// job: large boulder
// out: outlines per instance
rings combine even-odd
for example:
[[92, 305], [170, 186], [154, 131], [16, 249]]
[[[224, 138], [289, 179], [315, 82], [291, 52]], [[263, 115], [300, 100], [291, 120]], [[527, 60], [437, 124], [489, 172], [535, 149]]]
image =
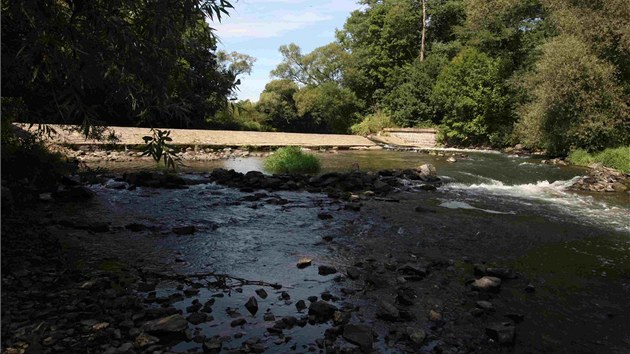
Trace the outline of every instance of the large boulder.
[[437, 172], [435, 166], [431, 164], [423, 164], [417, 168], [417, 170], [421, 177], [432, 179], [437, 178]]

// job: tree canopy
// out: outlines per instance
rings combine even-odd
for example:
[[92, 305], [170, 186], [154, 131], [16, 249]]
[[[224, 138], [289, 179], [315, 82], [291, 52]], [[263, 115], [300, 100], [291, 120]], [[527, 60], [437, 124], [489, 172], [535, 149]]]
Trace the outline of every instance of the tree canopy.
[[161, 126], [195, 126], [204, 123], [204, 117], [220, 110], [235, 84], [235, 75], [220, 63], [215, 52], [217, 40], [207, 20], [220, 20], [233, 5], [224, 0], [158, 0], [149, 2], [138, 0], [96, 0], [88, 2], [73, 0], [2, 0], [2, 91], [3, 103], [20, 102], [23, 109], [18, 119], [46, 123], [58, 122], [80, 124], [87, 128], [94, 125], [107, 124]]

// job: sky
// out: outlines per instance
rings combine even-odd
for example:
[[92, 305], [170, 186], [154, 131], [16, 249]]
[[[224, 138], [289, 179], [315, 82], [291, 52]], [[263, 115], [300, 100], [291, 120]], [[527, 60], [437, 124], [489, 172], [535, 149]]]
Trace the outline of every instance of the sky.
[[335, 29], [341, 29], [346, 19], [352, 11], [359, 9], [360, 5], [354, 0], [322, 0], [318, 1], [306, 0], [237, 0], [232, 1], [234, 8], [230, 12], [230, 16], [222, 18], [221, 24], [216, 22], [209, 24], [215, 29], [220, 41], [218, 49], [230, 52], [234, 51], [252, 56], [256, 58], [251, 75], [242, 75], [240, 89], [237, 93], [238, 99], [257, 101], [266, 84], [271, 80], [270, 73], [281, 61], [282, 57], [278, 51], [279, 47], [284, 44], [295, 43], [302, 49], [302, 53], [307, 53], [320, 46], [325, 45], [335, 40]]

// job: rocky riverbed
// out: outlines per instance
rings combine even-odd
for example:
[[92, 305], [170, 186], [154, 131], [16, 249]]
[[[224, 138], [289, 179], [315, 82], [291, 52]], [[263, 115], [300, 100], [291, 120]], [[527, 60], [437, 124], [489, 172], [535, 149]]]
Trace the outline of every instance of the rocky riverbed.
[[85, 186], [77, 178], [67, 178], [55, 193], [39, 195], [37, 206], [2, 215], [2, 347], [7, 353], [40, 352], [48, 353], [293, 352], [405, 352], [465, 353], [474, 352], [625, 352], [630, 346], [628, 308], [630, 270], [624, 233], [581, 224], [579, 219], [550, 219], [547, 212], [525, 209], [516, 201], [487, 201], [472, 208], [453, 208], [451, 192], [442, 189], [434, 169], [427, 165], [416, 169], [363, 172], [329, 173], [315, 177], [303, 175], [267, 176], [258, 172], [242, 173], [221, 169], [212, 172], [180, 175], [146, 172], [99, 176], [97, 185]]

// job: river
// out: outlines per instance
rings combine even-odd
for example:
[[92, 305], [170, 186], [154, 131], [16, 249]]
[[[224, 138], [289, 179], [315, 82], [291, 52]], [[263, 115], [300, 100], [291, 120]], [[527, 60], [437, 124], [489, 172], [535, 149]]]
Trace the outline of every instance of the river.
[[[112, 224], [140, 223], [154, 226], [158, 231], [152, 247], [158, 247], [170, 255], [166, 263], [182, 274], [213, 271], [250, 279], [283, 284], [283, 290], [268, 289], [269, 297], [263, 300], [253, 292], [260, 287], [247, 285], [228, 291], [210, 287], [201, 289], [198, 299], [217, 298], [213, 312], [214, 320], [194, 327], [207, 336], [230, 336], [226, 347], [237, 348], [253, 336], [259, 337], [274, 352], [315, 351], [317, 338], [321, 338], [329, 324], [309, 325], [286, 330], [283, 339], [266, 336], [266, 328], [272, 324], [262, 318], [267, 311], [277, 316], [304, 316], [305, 312], [296, 312], [296, 302], [328, 291], [340, 295], [335, 275], [318, 276], [317, 266], [327, 264], [344, 270], [352, 262], [353, 232], [357, 216], [351, 212], [339, 210], [339, 205], [322, 194], [299, 192], [269, 192], [260, 199], [282, 199], [282, 203], [248, 202], [245, 197], [251, 194], [213, 184], [199, 184], [184, 190], [154, 190], [140, 187], [137, 191], [115, 190], [94, 186], [97, 197], [90, 207], [64, 211], [89, 219], [105, 215]], [[616, 321], [604, 326], [593, 335], [599, 338], [614, 325], [625, 323], [619, 331], [610, 334], [611, 346], [605, 347], [613, 353], [630, 344], [629, 332], [623, 332], [630, 324], [627, 311], [630, 267], [630, 195], [626, 193], [596, 194], [567, 191], [572, 179], [585, 174], [586, 170], [578, 167], [543, 165], [539, 160], [496, 153], [469, 153], [454, 163], [446, 162], [446, 157], [417, 152], [416, 151], [348, 151], [319, 153], [324, 171], [345, 171], [357, 167], [363, 171], [396, 168], [412, 168], [425, 163], [434, 164], [445, 184], [432, 194], [428, 203], [438, 210], [448, 210], [482, 219], [493, 215], [511, 217], [522, 222], [535, 218], [551, 225], [548, 232], [579, 230], [580, 225], [611, 237], [574, 240], [567, 236], [564, 243], [542, 244], [506, 263], [536, 279], [549, 282], [538, 291], [545, 300], [531, 303], [542, 313], [553, 301], [553, 293], [576, 289], [575, 281], [583, 285], [584, 272], [597, 276], [596, 292], [611, 290], [612, 302], [618, 297], [619, 304], [607, 304], [615, 310]], [[199, 173], [219, 167], [244, 172], [262, 169], [262, 159], [244, 158], [203, 163], [188, 162], [180, 171], [192, 178], [203, 178]], [[563, 299], [552, 316], [565, 316], [556, 323], [570, 328], [557, 331], [565, 335], [551, 336], [537, 351], [543, 351], [557, 341], [576, 337], [570, 333], [571, 323], [582, 316], [569, 308], [580, 303], [579, 296], [596, 296], [585, 289], [569, 300]], [[116, 172], [144, 169], [155, 165], [135, 162], [98, 165]], [[192, 236], [177, 236], [170, 232], [172, 227], [194, 225], [198, 231]], [[176, 293], [175, 283], [160, 282], [157, 287], [157, 297]], [[260, 308], [254, 316], [241, 307], [252, 296], [257, 297]], [[178, 343], [172, 350], [200, 350], [200, 344], [191, 341]], [[313, 266], [298, 270], [295, 263], [302, 257], [313, 258]], [[596, 308], [581, 308], [585, 317], [591, 318], [602, 312]], [[536, 320], [525, 326], [532, 333], [546, 321]], [[232, 319], [246, 318], [247, 324], [234, 328], [229, 326]], [[191, 298], [174, 303], [175, 307], [185, 312]], [[339, 307], [354, 303], [352, 299], [340, 296]], [[335, 215], [332, 220], [318, 218], [323, 211]], [[282, 291], [287, 291], [291, 299], [281, 298]], [[383, 350], [393, 348], [382, 343], [377, 346]], [[324, 236], [332, 238], [334, 242], [323, 241]], [[610, 282], [621, 282], [613, 288]]]

